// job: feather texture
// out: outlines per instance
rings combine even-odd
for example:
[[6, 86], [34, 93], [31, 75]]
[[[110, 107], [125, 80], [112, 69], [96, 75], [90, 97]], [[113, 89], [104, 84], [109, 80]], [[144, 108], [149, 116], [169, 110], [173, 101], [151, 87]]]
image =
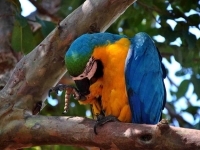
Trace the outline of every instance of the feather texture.
[[161, 112], [163, 108], [165, 101], [165, 89], [163, 81], [164, 73], [164, 68], [162, 68], [162, 64], [159, 53], [153, 42], [149, 36], [145, 33], [139, 33], [129, 40], [131, 40], [131, 45], [129, 51], [127, 55], [125, 69], [125, 76], [127, 92], [131, 110], [132, 114], [132, 122], [137, 123], [156, 124], [160, 120]]
[[129, 37], [107, 33], [96, 33], [94, 34], [84, 34], [73, 42], [65, 57], [65, 61], [69, 74], [74, 77], [79, 75], [83, 72], [86, 65], [90, 58], [92, 57], [103, 65], [100, 68], [102, 73], [89, 88], [90, 93], [86, 95], [87, 99], [84, 101], [80, 101], [80, 103], [85, 104], [90, 103], [93, 107], [93, 111], [95, 115], [103, 112], [105, 116], [112, 115], [116, 117], [123, 122], [143, 123], [150, 124], [157, 124], [161, 117], [161, 113], [166, 101], [166, 93], [163, 80], [166, 75], [165, 68], [161, 61], [162, 59], [159, 52], [155, 46], [151, 38], [145, 33], [137, 33], [134, 37], [129, 39]]

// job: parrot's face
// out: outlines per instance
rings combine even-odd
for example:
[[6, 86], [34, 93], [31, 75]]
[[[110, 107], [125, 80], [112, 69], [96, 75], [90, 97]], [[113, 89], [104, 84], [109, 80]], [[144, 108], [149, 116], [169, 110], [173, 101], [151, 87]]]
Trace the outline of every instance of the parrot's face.
[[83, 73], [82, 73], [79, 75], [75, 77], [72, 76], [72, 78], [74, 81], [76, 85], [79, 90], [80, 94], [84, 96], [90, 94], [90, 93], [89, 89], [91, 84], [92, 84], [96, 81], [95, 74], [97, 70], [97, 61], [92, 57], [91, 57], [86, 65], [85, 69], [84, 69]]
[[103, 61], [102, 63], [99, 57], [94, 56], [94, 52], [97, 47], [105, 46], [115, 42], [117, 40], [121, 38], [121, 36], [114, 36], [111, 34], [107, 34], [97, 33], [95, 34], [85, 34], [76, 39], [71, 45], [67, 52], [66, 51], [65, 59], [65, 63], [69, 73], [75, 82], [80, 93], [84, 96], [90, 94], [91, 91], [89, 91], [90, 85], [97, 81], [99, 78], [103, 76]]

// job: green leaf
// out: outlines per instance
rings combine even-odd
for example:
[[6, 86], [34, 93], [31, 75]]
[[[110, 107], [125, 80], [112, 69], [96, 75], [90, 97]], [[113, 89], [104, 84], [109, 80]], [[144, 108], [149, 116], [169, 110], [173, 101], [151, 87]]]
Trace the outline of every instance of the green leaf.
[[166, 41], [170, 42], [174, 42], [175, 41], [178, 36], [179, 38], [180, 33], [172, 30], [170, 26], [168, 24], [168, 27], [165, 27], [165, 30], [161, 30], [161, 35], [165, 37]]
[[182, 68], [182, 69], [176, 72], [175, 75], [179, 77], [189, 74], [192, 74], [192, 72], [191, 68]]
[[72, 1], [66, 0], [61, 0], [60, 8], [58, 12], [59, 15], [63, 17], [66, 17], [68, 15], [74, 10], [78, 7], [83, 3], [84, 3], [85, 0], [70, 0]]
[[194, 93], [196, 93], [199, 99], [200, 97], [200, 79], [197, 79], [196, 76], [193, 75], [191, 79], [192, 84], [193, 82], [194, 89]]
[[36, 17], [36, 21], [41, 24], [42, 28], [42, 33], [45, 38], [53, 29], [54, 29], [56, 25], [54, 23], [47, 21], [39, 19], [41, 18]]
[[183, 71], [182, 69], [178, 71], [174, 74], [179, 77], [186, 75], [185, 71]]
[[[153, 1], [151, 0], [140, 0], [141, 2], [150, 7], [153, 5]], [[137, 4], [137, 1], [136, 2]]]
[[198, 122], [198, 123], [194, 125], [194, 129], [196, 129], [200, 130], [200, 122]]
[[196, 7], [195, 3], [198, 4], [198, 0], [191, 0], [193, 1], [185, 0], [181, 0], [180, 2], [180, 6], [181, 5], [184, 12], [188, 12], [192, 9], [195, 9], [197, 6]]
[[195, 48], [196, 44], [195, 40], [196, 42], [196, 37], [194, 35], [187, 31], [183, 31], [183, 33], [182, 31], [183, 37], [186, 41], [188, 45], [189, 49], [191, 49]]
[[[158, 1], [152, 1], [154, 4], [154, 8], [155, 8], [160, 11], [162, 11], [166, 10], [166, 9], [168, 5], [169, 4], [165, 2], [164, 4], [163, 1], [156, 0]], [[145, 2], [146, 2], [146, 1], [145, 0]]]
[[189, 106], [189, 107], [183, 110], [184, 111], [192, 114], [193, 116], [197, 114], [199, 109], [199, 106]]
[[187, 91], [190, 81], [188, 80], [183, 80], [180, 85], [179, 84], [178, 91], [177, 90], [176, 95], [177, 99], [182, 98], [180, 97], [184, 96]]
[[35, 45], [37, 45], [42, 42], [43, 39], [45, 38], [42, 33], [41, 28], [39, 29], [33, 33], [33, 34], [35, 41]]
[[34, 43], [33, 35], [29, 25], [23, 26], [25, 27], [20, 26], [19, 22], [17, 21], [16, 20], [13, 30], [11, 43], [12, 45], [12, 47], [15, 51], [24, 53], [25, 54], [29, 53], [34, 47], [35, 46]]
[[22, 28], [26, 26], [27, 26], [28, 23], [26, 18], [21, 15], [22, 14], [16, 13], [15, 18], [18, 22], [19, 24]]
[[194, 25], [198, 26], [199, 25], [200, 15], [198, 14], [192, 14], [194, 15], [190, 15], [188, 18], [188, 20], [194, 23]]

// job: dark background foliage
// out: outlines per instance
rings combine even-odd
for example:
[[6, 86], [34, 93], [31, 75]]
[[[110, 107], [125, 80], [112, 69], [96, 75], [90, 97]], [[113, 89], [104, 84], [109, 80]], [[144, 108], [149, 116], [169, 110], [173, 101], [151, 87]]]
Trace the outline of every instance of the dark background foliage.
[[[160, 51], [168, 73], [165, 81], [167, 88], [167, 103], [163, 114], [163, 118], [167, 118], [172, 125], [189, 128], [200, 129], [200, 121], [199, 111], [200, 101], [199, 103], [200, 95], [200, 39], [199, 41], [200, 33], [200, 1], [198, 0], [187, 1], [179, 0], [139, 0], [129, 7], [125, 12], [107, 31], [108, 32], [119, 34], [124, 34], [130, 37], [134, 36], [137, 32], [147, 32], [154, 40], [156, 45]], [[12, 48], [16, 51], [25, 55], [27, 54], [45, 38], [59, 23], [59, 21], [68, 15], [85, 1], [83, 0], [57, 0], [53, 2], [46, 0], [43, 1], [39, 0], [36, 1], [30, 0], [37, 10], [28, 16], [25, 17], [21, 15], [21, 3], [17, 0], [10, 0], [13, 4], [14, 8], [15, 22], [12, 37]], [[39, 114], [46, 115], [62, 115], [64, 103], [64, 93], [58, 95], [52, 93], [52, 97], [47, 99], [46, 106]], [[69, 116], [83, 116], [92, 117], [89, 105], [81, 105], [76, 101], [72, 99], [71, 101], [69, 110], [67, 114]], [[61, 146], [43, 146], [41, 147], [28, 148], [37, 150], [44, 149], [82, 149], [80, 148]], [[67, 74], [61, 79], [60, 83], [67, 84], [73, 84], [73, 83]], [[177, 65], [179, 66], [177, 70]]]

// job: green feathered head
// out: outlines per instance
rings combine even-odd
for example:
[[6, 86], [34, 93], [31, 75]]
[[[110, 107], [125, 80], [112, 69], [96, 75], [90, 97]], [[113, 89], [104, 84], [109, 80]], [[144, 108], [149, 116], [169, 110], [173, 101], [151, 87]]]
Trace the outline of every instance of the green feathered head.
[[65, 56], [65, 63], [67, 68], [70, 75], [75, 77], [79, 75], [84, 71], [85, 67], [91, 56], [93, 51], [94, 45], [91, 44], [89, 37], [91, 36], [83, 35], [74, 41], [68, 50]]
[[95, 47], [97, 46], [106, 45], [110, 43], [113, 43], [123, 37], [125, 36], [116, 35], [108, 33], [97, 33], [95, 34], [85, 34], [76, 39], [71, 45], [67, 52], [65, 56], [65, 63], [67, 68], [70, 75], [75, 77], [79, 75], [83, 72], [85, 68], [87, 63], [92, 55], [93, 52]]

